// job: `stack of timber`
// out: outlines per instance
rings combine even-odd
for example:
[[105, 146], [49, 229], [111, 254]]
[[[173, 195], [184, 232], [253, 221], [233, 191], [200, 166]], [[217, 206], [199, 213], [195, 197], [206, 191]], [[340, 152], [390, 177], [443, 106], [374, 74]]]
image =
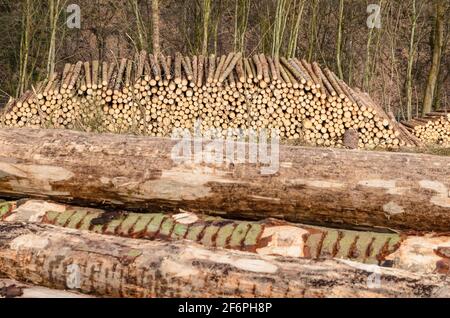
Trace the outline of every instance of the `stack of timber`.
[[67, 130], [16, 129], [0, 129], [0, 197], [10, 198], [0, 203], [0, 275], [21, 283], [10, 285], [7, 290], [14, 295], [19, 284], [93, 296], [132, 297], [450, 297], [448, 278], [450, 267], [450, 180], [450, 157], [420, 154], [280, 146], [279, 172], [270, 176], [262, 174], [259, 166], [240, 162], [207, 163], [177, 162], [171, 155], [177, 140], [126, 135], [85, 133]]
[[445, 147], [450, 147], [450, 114], [448, 110], [436, 110], [436, 111], [429, 113], [423, 117], [419, 118], [416, 118], [406, 122], [400, 122], [403, 126], [418, 138], [425, 144], [434, 144], [441, 145]]
[[350, 129], [357, 130], [357, 146], [361, 148], [372, 148], [376, 147], [397, 148], [404, 145], [416, 145], [409, 132], [399, 128], [395, 120], [390, 117], [366, 94], [349, 86], [328, 69], [321, 69], [317, 63], [309, 63], [302, 59], [293, 58], [289, 59], [272, 57], [259, 54], [246, 58], [239, 53], [232, 53], [218, 57], [214, 56], [156, 56], [142, 52], [132, 60], [122, 59], [115, 63], [95, 61], [66, 64], [62, 73], [56, 73], [16, 100], [10, 102], [1, 117], [2, 125], [7, 127], [64, 128], [91, 131], [138, 134], [160, 137], [169, 137], [175, 128], [192, 130], [197, 121], [201, 121], [201, 129], [203, 133], [213, 128], [215, 134], [234, 137], [240, 129], [277, 129], [283, 140], [297, 140], [313, 145], [344, 147], [344, 133]]

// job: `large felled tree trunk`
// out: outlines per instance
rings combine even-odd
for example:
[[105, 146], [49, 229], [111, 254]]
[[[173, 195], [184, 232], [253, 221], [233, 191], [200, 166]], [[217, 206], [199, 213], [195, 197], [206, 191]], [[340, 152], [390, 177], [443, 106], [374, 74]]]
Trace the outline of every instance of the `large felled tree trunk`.
[[59, 289], [75, 290], [90, 294], [125, 297], [309, 297], [429, 297], [448, 296], [450, 291], [447, 283], [438, 275], [429, 274], [425, 276], [394, 269], [387, 269], [350, 262], [329, 260], [321, 262], [299, 259], [263, 257], [254, 254], [217, 249], [212, 250], [184, 242], [169, 243], [157, 241], [151, 242], [106, 236], [75, 230], [25, 223], [0, 223], [0, 271], [15, 279]]
[[55, 298], [59, 299], [64, 298], [92, 298], [89, 296], [78, 293], [61, 290], [57, 290], [51, 289], [45, 287], [37, 286], [26, 284], [9, 279], [3, 278], [2, 279], [0, 275], [0, 298], [25, 298], [29, 299], [44, 298]]
[[0, 196], [45, 198], [74, 204], [112, 206], [134, 210], [177, 211], [181, 208], [195, 212], [225, 215], [230, 218], [262, 219], [270, 217], [281, 218], [291, 221], [318, 224], [338, 224], [342, 227], [366, 227], [371, 226], [428, 231], [448, 231], [450, 227], [450, 157], [416, 154], [381, 152], [372, 152], [296, 147], [280, 147], [279, 171], [272, 175], [261, 175], [261, 165], [243, 163], [227, 164], [185, 163], [175, 164], [171, 154], [178, 141], [173, 140], [121, 135], [101, 135], [67, 131], [47, 130], [3, 129], [0, 133]]
[[271, 255], [319, 260], [334, 258], [345, 259], [367, 264], [374, 264], [416, 272], [450, 274], [450, 236], [431, 233], [418, 235], [402, 233], [378, 233], [374, 232], [345, 230], [288, 223], [271, 219], [255, 222], [230, 220], [186, 212], [174, 214], [147, 213], [143, 214], [120, 211], [109, 211], [65, 205], [39, 200], [20, 200], [22, 201], [0, 203], [0, 221], [11, 222], [27, 222], [47, 224], [63, 227], [90, 231], [101, 234], [148, 240], [178, 241], [183, 240], [197, 243], [207, 247], [223, 248], [250, 252], [262, 255]]

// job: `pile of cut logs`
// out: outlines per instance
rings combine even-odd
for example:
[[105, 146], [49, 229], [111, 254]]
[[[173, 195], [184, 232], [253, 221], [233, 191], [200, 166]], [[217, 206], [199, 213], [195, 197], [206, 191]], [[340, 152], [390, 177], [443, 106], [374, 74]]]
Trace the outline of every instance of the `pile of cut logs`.
[[64, 128], [92, 131], [127, 133], [163, 137], [170, 136], [175, 128], [193, 129], [197, 121], [201, 121], [201, 130], [204, 134], [213, 127], [216, 134], [235, 136], [239, 129], [277, 129], [284, 140], [298, 140], [313, 145], [342, 147], [346, 130], [352, 129], [358, 131], [357, 146], [363, 148], [386, 147], [395, 148], [412, 142], [407, 132], [397, 127], [396, 121], [391, 118], [366, 94], [350, 87], [328, 69], [322, 70], [317, 63], [311, 63], [294, 58], [274, 58], [261, 54], [248, 58], [243, 58], [239, 52], [219, 57], [213, 56], [157, 56], [142, 52], [135, 56], [134, 60], [122, 59], [115, 63], [94, 61], [66, 64], [62, 72], [53, 74], [50, 78], [8, 105], [1, 119], [5, 127]]
[[424, 143], [427, 144], [434, 144], [441, 145], [445, 147], [450, 147], [450, 114], [448, 110], [438, 110], [428, 114], [421, 118], [416, 118], [411, 120], [407, 122], [402, 122], [401, 124]]
[[[268, 178], [252, 163], [177, 163], [170, 155], [178, 141], [173, 139], [79, 132], [67, 130], [23, 129], [0, 128], [0, 197], [5, 199], [0, 204], [0, 279], [0, 295], [49, 295], [65, 297], [96, 296], [129, 297], [450, 297], [448, 278], [450, 271], [450, 157], [421, 154], [280, 146], [279, 172]], [[203, 140], [202, 149], [209, 143]]]

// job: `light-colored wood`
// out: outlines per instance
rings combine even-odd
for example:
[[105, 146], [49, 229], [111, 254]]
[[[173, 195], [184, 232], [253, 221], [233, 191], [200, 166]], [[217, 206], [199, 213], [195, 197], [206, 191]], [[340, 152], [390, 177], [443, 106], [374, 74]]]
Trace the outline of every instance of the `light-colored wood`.
[[[98, 61], [81, 63], [66, 65], [61, 75], [56, 73], [42, 84], [39, 93], [29, 91], [18, 99], [0, 118], [0, 124], [7, 127], [46, 127], [76, 129], [91, 131], [140, 134], [158, 137], [169, 137], [175, 128], [192, 130], [196, 121], [202, 120], [202, 132], [212, 128], [220, 128], [225, 136], [228, 129], [279, 130], [282, 141], [339, 148], [345, 147], [342, 140], [346, 130], [351, 129], [359, 130], [358, 148], [398, 148], [405, 145], [418, 145], [412, 131], [399, 126], [393, 117], [389, 116], [364, 93], [349, 87], [328, 70], [325, 76], [318, 65], [296, 59], [272, 58], [259, 54], [249, 58], [242, 58], [241, 53], [230, 53], [219, 58], [214, 56], [189, 58], [177, 53], [175, 58], [159, 55], [157, 60], [153, 55], [144, 51], [135, 54], [134, 61], [122, 59], [112, 64], [102, 63], [101, 83], [97, 83]], [[80, 64], [84, 66], [84, 71], [80, 73]], [[442, 129], [436, 128], [442, 136]]]
[[22, 283], [15, 280], [10, 279], [6, 278], [0, 278], [0, 290], [2, 290], [2, 294], [0, 294], [0, 298], [15, 298], [36, 299], [57, 298], [55, 299], [76, 298], [94, 298], [94, 296], [90, 296], [71, 291], [67, 291], [54, 289]]
[[320, 262], [302, 259], [286, 259], [228, 250], [209, 249], [183, 241], [175, 242], [146, 241], [107, 236], [81, 231], [27, 223], [0, 223], [2, 230], [0, 237], [0, 271], [17, 280], [25, 280], [55, 289], [74, 290], [100, 296], [129, 297], [325, 297], [450, 297], [449, 286], [441, 276], [433, 274], [422, 275], [400, 270], [370, 266], [343, 260], [327, 260]]
[[[83, 204], [109, 205], [139, 210], [155, 207], [171, 210], [182, 207], [200, 212], [217, 214], [224, 213], [231, 217], [259, 218], [280, 217], [295, 222], [345, 225], [355, 227], [382, 227], [447, 232], [450, 226], [450, 204], [448, 193], [450, 186], [450, 157], [391, 152], [358, 151], [280, 146], [279, 155], [272, 157], [273, 166], [265, 172], [275, 174], [263, 175], [265, 165], [256, 166], [250, 163], [220, 164], [187, 164], [174, 162], [172, 158], [175, 147], [180, 145], [178, 140], [120, 135], [102, 135], [61, 130], [8, 129], [0, 129], [0, 195], [9, 196], [38, 197]], [[434, 169], [422, 169], [431, 165]], [[196, 155], [206, 155], [202, 152]]]
[[181, 210], [177, 213], [169, 214], [154, 213], [142, 214], [113, 210], [109, 211], [65, 205], [39, 200], [22, 200], [18, 202], [8, 202], [0, 203], [0, 221], [11, 222], [28, 222], [46, 224], [75, 229], [88, 230], [95, 233], [147, 240], [177, 241], [184, 240], [197, 243], [204, 246], [246, 251], [264, 256], [270, 255], [284, 257], [306, 258], [317, 260], [336, 258], [406, 270], [412, 272], [449, 274], [448, 264], [450, 260], [450, 236], [433, 233], [423, 233], [419, 235], [404, 233], [383, 233], [364, 231], [355, 231], [296, 224], [270, 219], [258, 221], [242, 221], [225, 219], [198, 214]]

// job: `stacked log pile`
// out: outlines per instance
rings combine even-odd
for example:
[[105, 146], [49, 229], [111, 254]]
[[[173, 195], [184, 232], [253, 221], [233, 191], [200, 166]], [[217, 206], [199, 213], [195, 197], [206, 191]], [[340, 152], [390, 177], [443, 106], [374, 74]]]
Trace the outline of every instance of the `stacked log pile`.
[[175, 128], [193, 129], [199, 119], [203, 133], [212, 128], [216, 129], [216, 134], [235, 136], [237, 129], [278, 129], [283, 140], [299, 140], [314, 145], [342, 147], [344, 133], [351, 128], [358, 132], [358, 146], [362, 148], [386, 147], [395, 148], [406, 144], [414, 146], [414, 141], [407, 137], [409, 133], [398, 128], [393, 120], [363, 92], [351, 88], [328, 69], [321, 69], [318, 64], [297, 59], [275, 58], [261, 54], [244, 59], [239, 52], [220, 57], [212, 56], [156, 56], [142, 52], [132, 60], [122, 59], [116, 63], [95, 61], [65, 65], [63, 72], [53, 74], [50, 78], [8, 105], [2, 117], [3, 124], [7, 127], [62, 128], [138, 134], [161, 137], [169, 137]]
[[425, 116], [421, 118], [416, 118], [411, 120], [407, 122], [402, 122], [401, 124], [424, 143], [427, 144], [434, 144], [441, 145], [445, 147], [450, 147], [450, 113], [446, 110], [438, 110], [434, 112], [429, 113]]

